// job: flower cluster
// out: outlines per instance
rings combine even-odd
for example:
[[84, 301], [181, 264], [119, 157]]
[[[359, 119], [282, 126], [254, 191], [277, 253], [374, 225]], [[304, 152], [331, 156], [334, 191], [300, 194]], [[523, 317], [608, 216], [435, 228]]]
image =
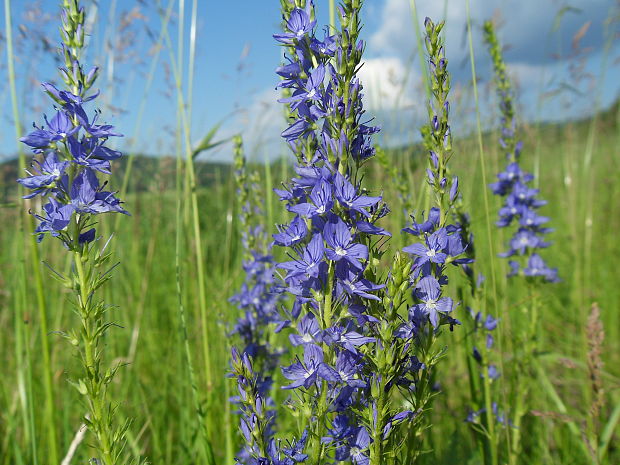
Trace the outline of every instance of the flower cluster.
[[450, 175], [448, 163], [452, 155], [452, 140], [449, 118], [450, 106], [448, 100], [450, 88], [450, 76], [447, 69], [448, 63], [441, 33], [444, 23], [435, 24], [429, 17], [424, 22], [426, 31], [425, 43], [428, 55], [431, 87], [431, 98], [428, 104], [429, 124], [422, 128], [422, 134], [425, 146], [429, 152], [429, 166], [427, 170], [427, 180], [430, 191], [434, 194], [436, 206], [431, 208], [425, 221], [418, 224], [413, 216], [413, 226], [402, 230], [422, 240], [403, 249], [414, 257], [413, 273], [420, 278], [414, 291], [416, 297], [422, 301], [416, 308], [428, 315], [434, 328], [438, 327], [442, 315], [446, 323], [453, 325], [457, 321], [448, 316], [454, 305], [452, 298], [442, 297], [441, 287], [448, 283], [444, 272], [447, 264], [466, 265], [473, 262], [472, 258], [467, 256], [466, 235], [459, 224], [448, 224], [448, 219], [452, 214], [458, 220], [462, 216], [459, 199], [459, 184], [458, 177]]
[[[448, 315], [453, 307], [452, 299], [441, 297], [441, 288], [448, 282], [443, 272], [447, 264], [462, 264], [469, 260], [460, 257], [465, 250], [458, 228], [441, 222], [438, 208], [431, 210], [429, 220], [407, 229], [421, 240], [407, 249], [415, 258], [413, 264], [397, 253], [390, 277], [383, 283], [377, 275], [376, 267], [389, 233], [376, 223], [390, 211], [379, 196], [370, 195], [360, 184], [361, 168], [374, 154], [371, 136], [379, 130], [363, 119], [362, 87], [356, 76], [364, 43], [358, 39], [360, 2], [344, 1], [340, 9], [342, 30], [333, 36], [326, 32], [322, 40], [316, 38], [312, 3], [291, 10], [285, 20], [285, 32], [273, 36], [295, 53], [276, 72], [283, 78], [278, 85], [290, 90], [290, 95], [280, 100], [289, 105], [294, 119], [282, 135], [297, 155], [296, 177], [276, 192], [294, 217], [273, 236], [275, 244], [288, 249], [289, 260], [276, 264], [283, 273], [285, 289], [295, 300], [287, 316], [293, 329], [288, 339], [304, 353], [281, 371], [290, 382], [283, 388], [295, 391], [294, 408], [305, 416], [309, 439], [305, 453], [313, 464], [327, 460], [348, 461], [357, 464], [382, 463], [388, 453], [396, 453], [412, 432], [406, 426], [417, 420], [429, 397], [430, 376], [420, 374], [441, 357], [426, 341], [434, 336], [439, 325], [458, 323]], [[408, 299], [406, 293], [410, 285], [414, 289], [410, 299], [414, 302], [403, 317], [399, 312]], [[458, 181], [452, 180], [447, 187], [454, 198], [458, 190]], [[408, 400], [407, 405], [394, 401], [400, 391]], [[447, 186], [440, 176], [437, 186]]]
[[[45, 123], [20, 140], [41, 157], [34, 160], [29, 176], [17, 181], [32, 192], [24, 197], [29, 198], [39, 195], [47, 198], [43, 213], [35, 215], [39, 222], [36, 232], [40, 241], [47, 234], [60, 238], [67, 247], [72, 249], [94, 240], [93, 216], [101, 213], [112, 212], [126, 213], [115, 193], [104, 189], [107, 183], [99, 180], [98, 173], [110, 174], [110, 161], [120, 157], [121, 153], [104, 145], [109, 137], [120, 136], [110, 124], [96, 124], [100, 113], [96, 111], [91, 119], [84, 109], [84, 104], [95, 99], [99, 93], [86, 94], [97, 78], [97, 67], [84, 74], [78, 61], [74, 59], [71, 63], [71, 72], [66, 68], [61, 68], [61, 73], [73, 88], [73, 92], [59, 89], [50, 83], [43, 83], [43, 89], [54, 101], [57, 106], [51, 119], [44, 117]], [[63, 45], [64, 56], [69, 60], [72, 55]]]
[[497, 175], [498, 180], [490, 185], [494, 194], [504, 197], [504, 203], [499, 213], [498, 227], [505, 228], [517, 223], [517, 228], [509, 242], [509, 249], [501, 254], [502, 257], [527, 256], [527, 263], [523, 264], [516, 260], [510, 260], [511, 276], [521, 273], [530, 277], [541, 277], [548, 282], [558, 282], [557, 269], [548, 266], [536, 250], [548, 247], [549, 243], [544, 241], [544, 236], [553, 230], [544, 226], [550, 219], [539, 215], [536, 210], [547, 203], [538, 198], [539, 190], [531, 187], [534, 176], [522, 170], [519, 161], [523, 143], [516, 140], [515, 117], [510, 81], [506, 73], [500, 47], [491, 20], [484, 23], [485, 39], [489, 46], [496, 76], [495, 78], [502, 116], [502, 133], [500, 144], [508, 161], [507, 167]]
[[230, 299], [243, 314], [237, 321], [232, 333], [239, 335], [244, 344], [243, 352], [253, 358], [255, 364], [259, 362], [266, 377], [277, 367], [278, 353], [271, 348], [269, 342], [269, 335], [273, 325], [279, 322], [278, 305], [283, 296], [274, 280], [274, 261], [266, 234], [258, 219], [262, 216], [262, 210], [253, 199], [259, 198], [255, 174], [248, 174], [240, 135], [234, 139], [235, 151], [235, 175], [241, 211], [239, 217], [244, 253], [243, 267], [245, 274], [245, 279], [238, 293]]
[[[274, 371], [276, 370], [281, 352], [272, 347], [271, 334], [276, 324], [280, 321], [278, 307], [283, 295], [274, 278], [274, 262], [266, 234], [258, 220], [263, 212], [253, 199], [258, 199], [255, 173], [248, 174], [241, 136], [235, 136], [233, 139], [234, 145], [235, 176], [241, 209], [239, 216], [244, 252], [243, 268], [245, 273], [245, 278], [240, 290], [230, 300], [242, 314], [237, 320], [232, 332], [240, 337], [244, 347], [242, 353], [244, 365], [249, 372], [244, 375], [237, 373], [239, 388], [251, 389], [253, 393], [234, 400], [240, 406], [242, 434], [246, 440], [237, 458], [240, 463], [250, 464], [253, 457], [260, 452], [249, 439], [257, 427], [257, 414], [264, 423], [264, 428], [261, 432], [261, 436], [267, 443], [272, 434], [272, 427], [275, 417], [274, 403], [270, 395]], [[235, 350], [232, 361], [239, 357]], [[251, 415], [247, 402], [252, 402]]]
[[548, 247], [549, 243], [544, 241], [544, 235], [552, 230], [544, 226], [550, 219], [537, 214], [536, 210], [547, 203], [537, 198], [539, 190], [529, 187], [534, 175], [523, 172], [518, 163], [519, 148], [514, 153], [515, 160], [508, 165], [505, 171], [498, 174], [498, 181], [490, 185], [493, 193], [505, 197], [504, 204], [499, 212], [500, 219], [496, 223], [498, 227], [509, 227], [513, 222], [518, 224], [517, 229], [510, 240], [509, 250], [499, 255], [505, 257], [528, 255], [528, 259], [526, 264], [522, 266], [517, 260], [510, 260], [511, 276], [519, 273], [520, 269], [525, 276], [540, 276], [549, 282], [558, 282], [557, 269], [548, 267], [540, 255], [534, 252], [537, 249]]
[[455, 320], [448, 316], [453, 309], [454, 304], [452, 299], [448, 297], [442, 297], [441, 287], [447, 283], [447, 278], [444, 274], [446, 264], [460, 265], [470, 263], [471, 259], [463, 256], [466, 250], [459, 228], [453, 225], [440, 227], [440, 209], [434, 206], [429, 213], [427, 220], [417, 224], [414, 217], [413, 225], [403, 230], [423, 240], [406, 247], [402, 250], [414, 256], [413, 271], [419, 278], [414, 292], [417, 298], [421, 303], [413, 307], [414, 312], [417, 311], [427, 315], [433, 327], [438, 328], [441, 316], [448, 324], [455, 324]]
[[272, 430], [275, 416], [273, 410], [267, 410], [266, 393], [270, 388], [270, 384], [265, 382], [260, 376], [255, 373], [250, 356], [246, 353], [241, 355], [237, 350], [232, 349], [232, 364], [233, 372], [236, 377], [239, 396], [236, 400], [240, 406], [242, 418], [240, 427], [245, 443], [243, 456], [237, 458], [238, 462], [248, 465], [292, 465], [303, 462], [307, 457], [303, 452], [308, 436], [303, 434], [299, 441], [294, 441], [283, 448], [273, 437]]
[[360, 8], [360, 3], [347, 0], [341, 7], [341, 16], [349, 21], [341, 34], [330, 36], [326, 28], [322, 41], [315, 36], [316, 21], [311, 19], [313, 15], [313, 3], [308, 1], [305, 8], [294, 8], [286, 19], [285, 32], [273, 37], [295, 53], [287, 57], [288, 63], [275, 71], [283, 78], [278, 87], [291, 90], [291, 96], [280, 100], [281, 104], [286, 102], [297, 116], [282, 135], [296, 153], [300, 146], [306, 155], [305, 163], [316, 163], [320, 157], [330, 161], [333, 165], [338, 158], [344, 167], [351, 157], [358, 164], [374, 155], [374, 150], [369, 137], [380, 129], [361, 121], [364, 114], [361, 97], [362, 86], [356, 76], [364, 45], [362, 41], [356, 40], [359, 33], [359, 20], [355, 12]]
[[[475, 265], [475, 253], [470, 221], [470, 217], [465, 208], [463, 199], [459, 191], [459, 179], [450, 172], [449, 161], [453, 155], [449, 105], [450, 77], [442, 33], [444, 22], [435, 23], [427, 17], [424, 23], [426, 35], [425, 40], [426, 50], [429, 56], [430, 86], [431, 99], [428, 105], [429, 123], [422, 130], [424, 144], [429, 153], [429, 165], [427, 171], [427, 182], [436, 206], [430, 210], [427, 221], [417, 224], [414, 219], [413, 227], [404, 230], [423, 239], [422, 243], [415, 244], [404, 249], [415, 257], [413, 268], [421, 277], [414, 291], [418, 299], [423, 299], [423, 303], [417, 307], [432, 315], [431, 323], [435, 326], [440, 323], [452, 325], [461, 323], [451, 317], [449, 312], [454, 308], [454, 301], [449, 297], [443, 297], [442, 288], [447, 282], [446, 265], [451, 263], [460, 267], [467, 279], [468, 293], [460, 285], [456, 292], [464, 301], [471, 300], [479, 304], [482, 300], [481, 279], [476, 280]], [[478, 379], [475, 369], [468, 372], [475, 378], [470, 381], [476, 417], [485, 413], [487, 404], [491, 413], [491, 398], [490, 383], [498, 373], [496, 367], [488, 364], [487, 355], [492, 345], [492, 336], [488, 334], [482, 352], [475, 348], [474, 355], [483, 372], [482, 377]], [[482, 416], [482, 422], [475, 425], [485, 438], [486, 443], [496, 442], [493, 425], [495, 421], [491, 414]], [[480, 314], [466, 320], [472, 323], [472, 331], [467, 331], [466, 338], [472, 338], [474, 347], [479, 342]], [[490, 317], [485, 321], [489, 330], [495, 328], [498, 322]], [[485, 464], [487, 455], [487, 448], [485, 444]]]
[[[486, 317], [480, 312], [475, 312], [470, 309], [470, 315], [474, 322], [474, 332], [484, 331], [485, 341], [485, 348], [488, 350], [492, 348], [494, 344], [493, 332], [497, 327], [499, 320], [494, 318], [490, 315], [486, 315]], [[487, 375], [490, 379], [495, 380], [500, 376], [496, 366], [492, 364], [488, 365]], [[473, 357], [479, 364], [483, 364], [483, 357], [480, 351], [477, 347], [473, 347]], [[485, 377], [485, 374], [480, 375]]]
[[[370, 137], [379, 130], [364, 119], [361, 85], [357, 76], [364, 46], [358, 38], [360, 1], [346, 0], [340, 6], [341, 30], [317, 39], [312, 1], [284, 9], [284, 32], [273, 36], [287, 49], [287, 64], [276, 70], [281, 79], [278, 87], [289, 91], [280, 101], [288, 106], [292, 121], [282, 135], [297, 157], [296, 177], [276, 191], [293, 218], [273, 235], [274, 244], [286, 248], [289, 259], [276, 264], [292, 303], [278, 328], [290, 327], [289, 340], [300, 355], [281, 370], [288, 382], [284, 389], [292, 391], [291, 408], [300, 413], [303, 450], [298, 449], [298, 459], [316, 463], [331, 461], [378, 465], [388, 457], [402, 454], [406, 464], [415, 458], [418, 448], [404, 449], [403, 445], [416, 440], [422, 415], [433, 393], [433, 368], [444, 352], [433, 343], [441, 326], [459, 324], [449, 315], [455, 306], [451, 298], [443, 296], [442, 288], [447, 284], [446, 266], [470, 263], [460, 228], [445, 221], [458, 194], [458, 178], [447, 179], [451, 144], [447, 121], [448, 107], [444, 97], [429, 131], [434, 141], [429, 177], [438, 205], [430, 210], [427, 220], [404, 229], [419, 240], [405, 249], [413, 259], [396, 252], [388, 278], [379, 277], [377, 267], [390, 233], [377, 224], [389, 211], [379, 195], [372, 195], [361, 186], [362, 167], [375, 153]], [[268, 451], [273, 417], [267, 414], [259, 375], [251, 375], [249, 358], [235, 364], [246, 427], [242, 429], [251, 459], [265, 464], [276, 463]], [[433, 53], [439, 49], [438, 28], [432, 40]], [[446, 85], [445, 57], [438, 67]], [[449, 85], [440, 88], [443, 98]], [[248, 431], [262, 431], [253, 437]]]
[[326, 31], [322, 40], [316, 37], [312, 3], [290, 10], [284, 33], [273, 36], [295, 53], [287, 57], [288, 63], [276, 70], [282, 78], [279, 87], [289, 89], [290, 96], [279, 100], [289, 106], [294, 119], [282, 135], [295, 153], [299, 153], [296, 177], [282, 189], [275, 190], [294, 217], [273, 236], [276, 245], [288, 248], [290, 259], [276, 265], [282, 272], [286, 289], [295, 299], [288, 316], [295, 330], [289, 337], [292, 345], [303, 349], [303, 356], [284, 368], [282, 373], [289, 381], [285, 389], [296, 390], [300, 411], [308, 413], [309, 444], [307, 453], [313, 464], [328, 459], [368, 464], [371, 439], [368, 425], [359, 412], [366, 405], [369, 385], [369, 361], [367, 355], [376, 339], [370, 333], [369, 325], [377, 320], [368, 309], [372, 304], [380, 301], [378, 294], [385, 286], [378, 284], [369, 265], [374, 244], [390, 234], [375, 223], [388, 212], [380, 196], [369, 196], [357, 180], [358, 170], [375, 153], [369, 136], [379, 130], [363, 121], [362, 87], [355, 75], [364, 45], [359, 41], [358, 2], [344, 1], [340, 10], [343, 28], [339, 34], [329, 35]]

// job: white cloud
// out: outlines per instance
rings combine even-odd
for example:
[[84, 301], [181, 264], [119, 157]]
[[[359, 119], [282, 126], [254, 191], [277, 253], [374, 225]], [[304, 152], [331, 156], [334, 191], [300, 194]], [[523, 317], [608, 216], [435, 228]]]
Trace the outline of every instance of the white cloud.
[[[597, 77], [599, 73], [605, 30], [604, 23], [611, 7], [609, 0], [571, 0], [569, 4], [579, 10], [563, 13], [559, 29], [555, 29], [559, 10], [567, 3], [560, 0], [470, 0], [473, 40], [478, 75], [486, 84], [481, 95], [482, 114], [494, 114], [486, 110], [495, 104], [494, 98], [486, 99], [495, 92], [489, 85], [492, 71], [489, 58], [481, 34], [481, 23], [488, 18], [498, 18], [501, 25], [498, 32], [501, 42], [507, 47], [505, 58], [526, 118], [557, 119], [559, 114], [564, 118], [578, 115], [580, 104], [576, 98], [571, 111], [559, 111], [556, 99], [546, 99], [565, 82], [572, 82], [566, 57], [571, 51], [573, 35], [588, 21], [593, 21], [580, 46], [593, 50], [586, 61], [586, 69]], [[436, 22], [446, 18], [444, 33], [449, 67], [453, 80], [451, 99], [454, 111], [470, 116], [473, 108], [470, 83], [471, 77], [466, 26], [467, 17], [466, 0], [415, 0], [422, 34], [424, 17], [428, 16]], [[411, 6], [412, 0], [383, 0], [373, 14], [365, 20], [371, 27], [368, 38], [368, 55], [376, 59], [385, 56], [396, 58], [402, 64], [417, 51], [416, 31]], [[608, 71], [616, 77], [607, 79], [605, 85], [604, 101], [608, 102], [618, 94], [618, 87], [609, 83], [617, 78], [618, 69]], [[423, 92], [409, 88], [404, 102], [424, 102]], [[406, 65], [419, 71], [418, 55], [415, 61]], [[458, 95], [459, 88], [466, 98], [462, 100]], [[560, 59], [552, 53], [562, 50]], [[402, 111], [403, 119], [413, 116]], [[461, 127], [466, 121], [460, 121]]]
[[285, 120], [283, 104], [276, 102], [280, 96], [280, 92], [271, 87], [256, 94], [245, 112], [240, 114], [236, 122], [239, 126], [238, 130], [243, 132], [246, 149], [249, 157], [255, 157], [262, 160], [267, 159], [272, 160], [281, 156], [285, 153], [280, 135], [287, 125]]
[[[500, 31], [503, 43], [510, 45], [511, 49], [506, 57], [523, 62], [539, 63], [552, 61], [551, 52], [558, 45], [558, 37], [551, 32], [558, 12], [562, 6], [557, 0], [471, 0], [470, 11], [473, 27], [476, 34], [475, 45], [479, 48], [482, 44], [479, 28], [483, 20], [496, 16], [501, 18], [503, 25]], [[385, 0], [380, 16], [381, 21], [369, 40], [370, 50], [374, 55], [394, 54], [404, 56], [416, 48], [415, 31], [412, 13], [409, 0]], [[466, 0], [447, 0], [447, 9], [441, 0], [420, 0], [416, 2], [418, 17], [421, 24], [426, 16], [438, 21], [446, 15], [446, 27], [445, 32], [448, 57], [459, 62], [468, 54], [464, 35], [467, 16]], [[603, 39], [603, 22], [609, 14], [610, 2], [606, 0], [574, 0], [569, 3], [582, 12], [568, 12], [563, 15], [560, 30], [564, 50], [568, 51], [573, 34], [589, 19], [594, 23], [584, 38], [584, 45], [601, 46]]]
[[[247, 104], [233, 113], [230, 117], [223, 121], [215, 140], [227, 139], [237, 134], [242, 134], [245, 153], [248, 159], [254, 161], [274, 160], [288, 153], [280, 135], [287, 125], [284, 115], [284, 109], [282, 104], [277, 102], [280, 94], [272, 87], [254, 93], [246, 98]], [[211, 161], [232, 161], [232, 149], [230, 144], [225, 144], [202, 156]]]
[[414, 67], [405, 65], [399, 57], [387, 57], [383, 58], [372, 58], [365, 60], [359, 73], [359, 77], [364, 87], [365, 99], [365, 104], [368, 109], [375, 111], [405, 109], [412, 106], [413, 102], [411, 98], [412, 90], [420, 84], [420, 77]]

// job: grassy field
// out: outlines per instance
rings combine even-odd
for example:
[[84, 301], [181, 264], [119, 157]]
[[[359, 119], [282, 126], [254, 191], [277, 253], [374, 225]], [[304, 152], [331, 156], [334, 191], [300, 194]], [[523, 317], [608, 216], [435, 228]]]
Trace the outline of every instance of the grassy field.
[[[509, 411], [521, 388], [514, 369], [524, 342], [519, 339], [520, 329], [528, 323], [532, 300], [540, 303], [539, 342], [528, 390], [531, 408], [519, 430], [524, 443], [520, 463], [584, 464], [593, 462], [582, 446], [594, 400], [588, 360], [594, 350], [589, 346], [588, 317], [595, 302], [600, 309], [605, 338], [601, 353], [605, 393], [600, 415], [602, 431], [608, 431], [609, 452], [601, 463], [618, 463], [620, 456], [613, 427], [617, 424], [620, 404], [619, 289], [617, 268], [620, 252], [617, 232], [620, 228], [620, 187], [618, 106], [590, 120], [524, 128], [523, 165], [537, 172], [542, 195], [550, 202], [541, 211], [551, 218], [553, 245], [544, 252], [548, 263], [558, 267], [562, 282], [528, 290], [523, 282], [506, 280], [507, 263], [494, 255], [503, 248], [505, 234], [493, 226], [490, 239], [487, 235], [478, 145], [475, 137], [456, 140], [452, 170], [461, 177], [463, 197], [471, 214], [480, 270], [492, 280], [490, 264], [494, 261], [497, 295], [488, 292], [482, 306], [500, 317], [502, 373], [497, 390], [500, 405]], [[207, 299], [206, 340], [199, 309], [196, 262], [189, 203], [181, 203], [179, 274], [175, 267], [176, 206], [174, 161], [170, 159], [135, 159], [136, 176], [130, 185], [126, 201], [132, 217], [103, 219], [103, 231], [114, 230], [113, 249], [120, 264], [105, 291], [105, 301], [113, 304], [115, 327], [106, 339], [106, 352], [124, 362], [112, 390], [121, 416], [132, 419], [126, 457], [146, 456], [154, 464], [202, 463], [198, 433], [199, 420], [189, 379], [186, 346], [192, 356], [199, 396], [218, 463], [226, 463], [238, 449], [237, 420], [227, 399], [232, 396], [233, 382], [227, 379], [230, 346], [236, 341], [228, 335], [237, 314], [228, 300], [242, 282], [240, 242], [232, 171], [225, 166], [196, 164], [199, 182], [197, 190]], [[0, 210], [0, 351], [3, 367], [0, 385], [0, 464], [46, 464], [49, 452], [46, 437], [43, 348], [35, 285], [25, 242], [30, 226], [24, 232], [10, 187]], [[482, 463], [466, 417], [470, 408], [464, 327], [443, 336], [449, 352], [439, 374], [440, 386], [424, 443], [429, 452], [420, 461], [429, 464]], [[68, 302], [69, 296], [42, 265], [45, 288], [44, 296], [52, 379], [54, 438], [63, 457], [75, 437], [85, 410], [69, 381], [78, 364], [69, 345], [58, 333], [77, 324]], [[423, 173], [420, 146], [387, 151], [387, 158], [407, 180], [414, 204], [422, 208], [425, 200], [419, 194]], [[270, 189], [291, 174], [286, 160], [259, 167], [268, 225], [285, 221], [285, 215]], [[389, 174], [374, 162], [367, 182], [383, 192], [394, 212], [386, 227], [397, 232], [406, 220]], [[487, 177], [498, 171], [497, 134], [491, 132], [482, 138]], [[44, 262], [64, 273], [69, 264], [59, 243], [46, 243]], [[89, 456], [89, 436], [78, 447], [73, 463], [86, 463]], [[398, 234], [391, 240], [401, 247], [407, 239]], [[187, 335], [180, 321], [180, 309], [185, 311]], [[492, 198], [492, 220], [499, 206], [498, 199]], [[13, 177], [13, 169], [5, 164], [6, 179]], [[465, 319], [465, 308], [457, 309], [456, 318]], [[206, 363], [210, 363], [212, 378], [206, 379]], [[284, 402], [287, 393], [278, 391], [279, 402]]]
[[[422, 81], [440, 119], [436, 126], [454, 135], [452, 159], [445, 134], [435, 127], [423, 142], [398, 147], [374, 141], [378, 155], [362, 168], [346, 156], [356, 148], [324, 155], [342, 161], [339, 174], [363, 181], [369, 195], [382, 195], [392, 212], [377, 223], [394, 234], [388, 241], [373, 243], [343, 199], [317, 213], [328, 219], [341, 214], [341, 224], [370, 256], [348, 266], [350, 274], [390, 285], [397, 281], [399, 259], [384, 249], [399, 250], [419, 239], [400, 231], [435, 206], [442, 208], [442, 226], [464, 219], [444, 212], [457, 206], [469, 214], [475, 273], [486, 278], [477, 285], [456, 267], [435, 266], [404, 276], [400, 291], [380, 291], [384, 300], [371, 304], [349, 289], [350, 301], [333, 291], [340, 257], [330, 258], [324, 286], [312, 296], [320, 324], [327, 327], [350, 324], [346, 329], [372, 336], [360, 349], [369, 381], [350, 395], [376, 399], [383, 407], [379, 416], [370, 401], [343, 408], [359, 424], [347, 441], [374, 423], [373, 438], [401, 437], [383, 427], [394, 412], [406, 412], [410, 435], [398, 461], [375, 440], [373, 465], [411, 465], [514, 465], [521, 464], [614, 465], [620, 463], [620, 292], [618, 277], [620, 214], [620, 102], [583, 119], [553, 124], [518, 121], [517, 135], [525, 144], [519, 161], [547, 202], [539, 212], [550, 219], [549, 247], [540, 252], [549, 266], [558, 268], [559, 283], [509, 276], [509, 260], [499, 257], [515, 228], [501, 229], [495, 225], [503, 201], [488, 188], [507, 163], [500, 145], [499, 114], [486, 114], [480, 124], [477, 81], [492, 82], [489, 69], [475, 71], [472, 19], [466, 2], [472, 77], [462, 89], [458, 83], [448, 97], [453, 105], [448, 126], [448, 98], [443, 92], [440, 28], [429, 22], [415, 34], [421, 46], [427, 33], [427, 55], [436, 54], [429, 81], [424, 56], [419, 56], [425, 77]], [[96, 260], [86, 246], [71, 242], [71, 254], [51, 236], [38, 245], [32, 234], [36, 220], [30, 213], [42, 211], [41, 196], [22, 201], [16, 181], [28, 160], [24, 153], [0, 167], [0, 465], [139, 464], [232, 465], [244, 445], [239, 429], [238, 384], [231, 371], [231, 348], [243, 345], [233, 328], [242, 313], [230, 300], [244, 283], [244, 212], [234, 163], [208, 163], [200, 155], [215, 147], [231, 161], [239, 145], [214, 130], [195, 148], [192, 143], [192, 110], [199, 3], [169, 1], [167, 10], [159, 1], [151, 13], [162, 21], [159, 31], [149, 31], [153, 47], [143, 64], [145, 89], [135, 117], [137, 135], [162, 50], [169, 103], [176, 107], [176, 121], [162, 130], [175, 143], [176, 153], [155, 157], [131, 153], [114, 163], [110, 183], [131, 215], [97, 215], [97, 233], [111, 241], [112, 278], [97, 292], [104, 305], [93, 304]], [[323, 418], [335, 419], [327, 399], [328, 377], [307, 390], [326, 394], [294, 403], [300, 392], [280, 389], [290, 381], [277, 368], [271, 393], [277, 413], [276, 433], [280, 441], [294, 440], [314, 420], [311, 465], [324, 465], [322, 437], [327, 425], [308, 411], [310, 405], [325, 407]], [[255, 220], [270, 235], [293, 217], [273, 190], [294, 177], [292, 156], [259, 163], [264, 147], [246, 146], [247, 170], [257, 186], [250, 199], [257, 212]], [[435, 332], [413, 329], [414, 336], [402, 336], [401, 321], [418, 324], [406, 306], [437, 301], [429, 296], [402, 297], [428, 277], [458, 302], [452, 314], [461, 324]], [[338, 46], [348, 49], [345, 65], [328, 72], [332, 85], [319, 78], [318, 91], [357, 98], [354, 82], [363, 49], [345, 46], [350, 36], [356, 44], [359, 2], [346, 0]], [[65, 26], [66, 63], [80, 82], [66, 84], [83, 98], [89, 89], [77, 63], [85, 19], [74, 0], [63, 3], [71, 19]], [[106, 418], [106, 394], [115, 406], [117, 423], [127, 423], [126, 446], [116, 461], [85, 415]], [[18, 101], [11, 32], [11, 1], [5, 1], [8, 82], [14, 121], [30, 120], [30, 107]], [[336, 98], [326, 98], [325, 128], [350, 136], [361, 135], [357, 120], [343, 116]], [[283, 367], [292, 363], [305, 349], [291, 346], [287, 329], [267, 336]], [[435, 170], [451, 186], [458, 174], [460, 193], [448, 201], [438, 184], [429, 187], [427, 170], [430, 148], [440, 153]], [[82, 143], [98, 138], [79, 116], [72, 101], [58, 99], [70, 128], [91, 134]], [[96, 213], [75, 207], [62, 233], [78, 237]], [[403, 348], [405, 376], [381, 363], [387, 340]], [[353, 323], [351, 302], [365, 302], [367, 314], [391, 315], [379, 324]], [[331, 362], [354, 351], [317, 337], [315, 348]], [[309, 43], [294, 42], [312, 56], [312, 76], [323, 76], [318, 68], [335, 61], [327, 52], [312, 52]], [[579, 44], [589, 25], [573, 36], [571, 70], [579, 88]], [[67, 169], [73, 185], [95, 171], [73, 163]], [[498, 319], [497, 329], [485, 331], [472, 315], [479, 311]], [[315, 221], [312, 241], [328, 241], [330, 223]], [[42, 146], [72, 158], [74, 146], [49, 141]], [[419, 129], [403, 119], [401, 127], [409, 140], [418, 140]], [[411, 354], [425, 356], [436, 351], [442, 356], [426, 358], [419, 368]], [[277, 262], [289, 260], [283, 247], [272, 249]], [[60, 201], [74, 205], [73, 195], [58, 188]], [[418, 411], [412, 399], [433, 392]], [[335, 1], [329, 0], [330, 23], [336, 25]], [[358, 280], [338, 276], [338, 287]], [[107, 91], [119, 84], [111, 71]], [[350, 458], [335, 463], [369, 464]], [[604, 60], [611, 58], [611, 33]], [[330, 253], [344, 252], [330, 242]], [[141, 147], [139, 136], [127, 146]], [[412, 0], [414, 24], [420, 23]], [[341, 371], [337, 383], [348, 384]], [[64, 128], [60, 140], [72, 137]], [[283, 311], [293, 302], [288, 294]], [[281, 129], [287, 128], [283, 110]], [[104, 320], [92, 316], [101, 310]], [[398, 299], [407, 304], [390, 306]]]

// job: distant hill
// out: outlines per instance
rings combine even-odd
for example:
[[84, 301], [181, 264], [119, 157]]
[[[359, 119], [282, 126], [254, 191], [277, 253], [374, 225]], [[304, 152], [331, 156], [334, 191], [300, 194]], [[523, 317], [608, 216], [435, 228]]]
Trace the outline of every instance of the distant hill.
[[[130, 191], [141, 191], [155, 188], [160, 189], [168, 189], [174, 187], [176, 167], [176, 160], [169, 156], [157, 157], [141, 155], [136, 155], [133, 159], [132, 174], [129, 183]], [[201, 161], [196, 161], [195, 165], [197, 182], [201, 186], [209, 186], [221, 180], [229, 178], [232, 167], [229, 163], [217, 163]], [[0, 202], [4, 203], [13, 196], [17, 185], [15, 180], [25, 175], [19, 172], [18, 159], [11, 159], [0, 164]], [[120, 187], [129, 160], [127, 156], [113, 162], [113, 186]], [[33, 158], [28, 154], [28, 163]]]
[[[136, 155], [133, 159], [133, 166], [129, 189], [133, 191], [143, 191], [151, 189], [174, 189], [176, 160], [169, 156], [157, 157], [142, 155]], [[203, 161], [198, 160], [195, 164], [198, 186], [207, 187], [230, 178], [232, 167], [230, 163]], [[24, 175], [19, 173], [17, 159], [13, 159], [0, 163], [0, 203], [4, 203], [13, 197], [16, 187], [15, 179]], [[615, 131], [617, 126], [617, 120], [620, 110], [620, 98], [614, 104], [598, 113], [597, 121], [601, 129], [607, 131]], [[582, 119], [561, 123], [545, 123], [540, 126], [542, 130], [549, 131], [549, 135], [558, 134], [569, 124], [579, 127], [584, 127], [590, 124], [592, 117], [587, 117]], [[129, 158], [125, 156], [114, 163], [113, 185], [120, 188], [122, 177], [126, 169]], [[400, 147], [387, 151], [395, 154], [407, 152], [419, 153], [421, 149], [421, 147]]]

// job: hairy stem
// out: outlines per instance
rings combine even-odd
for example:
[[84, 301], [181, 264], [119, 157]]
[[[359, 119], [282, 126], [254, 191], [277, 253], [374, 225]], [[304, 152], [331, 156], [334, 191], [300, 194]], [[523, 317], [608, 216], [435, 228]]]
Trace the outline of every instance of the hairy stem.
[[99, 443], [99, 447], [104, 465], [115, 465], [114, 455], [113, 432], [109, 429], [110, 421], [109, 415], [112, 410], [107, 401], [107, 391], [105, 375], [101, 373], [101, 352], [99, 348], [99, 344], [102, 334], [99, 330], [102, 323], [101, 318], [92, 307], [92, 297], [91, 282], [84, 268], [84, 263], [88, 265], [88, 256], [78, 250], [74, 252], [74, 259], [78, 281], [78, 295], [79, 311], [82, 322], [82, 334], [83, 357], [87, 395], [90, 412], [89, 424]]

